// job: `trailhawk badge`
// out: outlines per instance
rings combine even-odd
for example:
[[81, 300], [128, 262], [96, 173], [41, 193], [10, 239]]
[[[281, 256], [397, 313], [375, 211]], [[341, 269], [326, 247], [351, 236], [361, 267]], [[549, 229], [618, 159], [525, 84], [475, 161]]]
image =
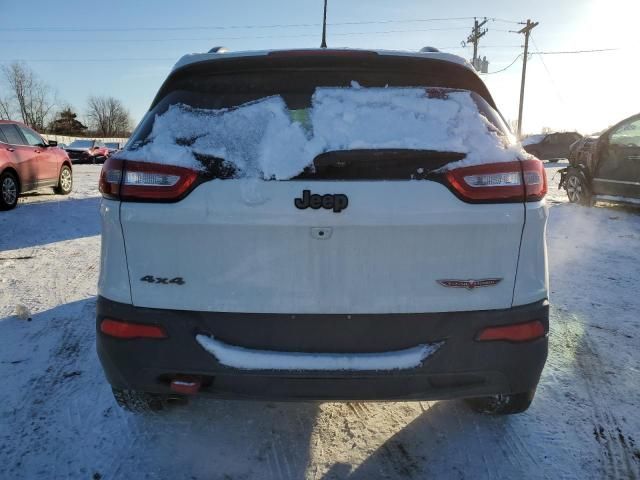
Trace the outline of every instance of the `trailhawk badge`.
[[319, 208], [332, 209], [336, 214], [347, 208], [348, 204], [348, 197], [344, 194], [326, 194], [322, 195], [316, 194], [311, 194], [310, 190], [303, 190], [302, 198], [294, 198], [294, 205], [299, 209], [305, 209], [310, 208], [318, 210]]
[[497, 285], [503, 278], [490, 278], [488, 279], [482, 279], [458, 280], [454, 279], [438, 280], [437, 281], [440, 285], [451, 288], [464, 288], [470, 290], [477, 288], [484, 287], [488, 287]]

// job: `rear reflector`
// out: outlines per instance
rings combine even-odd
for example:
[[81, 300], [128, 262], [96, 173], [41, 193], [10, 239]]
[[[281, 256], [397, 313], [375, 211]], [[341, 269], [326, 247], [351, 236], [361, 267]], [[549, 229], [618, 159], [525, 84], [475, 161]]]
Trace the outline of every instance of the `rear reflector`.
[[198, 172], [188, 168], [147, 162], [137, 162], [112, 158], [108, 158], [104, 165], [100, 177], [100, 190], [104, 197], [126, 201], [146, 201], [169, 202], [179, 200], [192, 188], [198, 177]]
[[518, 324], [486, 328], [480, 332], [476, 338], [479, 341], [494, 341], [498, 340], [516, 342], [522, 342], [531, 341], [545, 336], [545, 328], [543, 323], [539, 320], [535, 320], [530, 322]]
[[105, 334], [113, 337], [125, 339], [144, 338], [153, 338], [158, 339], [167, 337], [166, 333], [162, 327], [154, 325], [130, 323], [111, 319], [104, 319], [100, 325], [100, 331]]
[[523, 161], [506, 162], [469, 166], [447, 171], [445, 176], [448, 183], [463, 200], [471, 202], [496, 203], [509, 202], [535, 201], [543, 198], [546, 193], [546, 178], [543, 165], [539, 160], [527, 160]]

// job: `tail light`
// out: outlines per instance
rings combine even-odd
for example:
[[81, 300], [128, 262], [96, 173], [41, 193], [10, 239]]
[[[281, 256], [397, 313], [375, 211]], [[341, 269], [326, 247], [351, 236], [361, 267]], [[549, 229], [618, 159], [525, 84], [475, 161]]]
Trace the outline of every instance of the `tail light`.
[[100, 191], [105, 198], [116, 199], [124, 201], [145, 201], [170, 202], [179, 200], [193, 188], [199, 176], [198, 172], [188, 168], [147, 162], [139, 162], [112, 158], [108, 158], [102, 168], [99, 184]]
[[124, 339], [147, 338], [159, 339], [168, 337], [166, 333], [162, 327], [155, 325], [131, 323], [112, 319], [103, 319], [100, 325], [100, 331], [105, 334], [112, 337]]
[[519, 161], [476, 165], [468, 167], [464, 167], [448, 171], [445, 176], [448, 183], [463, 200], [471, 202], [488, 203], [516, 202], [541, 200], [547, 192], [546, 176], [542, 162], [538, 160]]
[[547, 192], [547, 181], [545, 169], [542, 161], [535, 159], [521, 161], [523, 172], [526, 201], [537, 201], [543, 199]]
[[531, 341], [545, 336], [545, 328], [543, 323], [537, 319], [533, 321], [519, 324], [485, 328], [477, 335], [476, 340], [481, 341], [494, 341], [498, 340], [516, 342], [520, 342]]

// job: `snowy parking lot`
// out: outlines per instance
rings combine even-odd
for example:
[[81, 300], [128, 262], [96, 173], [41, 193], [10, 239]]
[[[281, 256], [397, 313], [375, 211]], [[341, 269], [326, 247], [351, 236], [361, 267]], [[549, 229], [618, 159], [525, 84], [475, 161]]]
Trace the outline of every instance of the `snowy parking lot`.
[[[175, 408], [161, 415], [135, 416], [117, 408], [95, 353], [95, 309], [100, 241], [98, 177], [100, 166], [76, 166], [74, 193], [65, 198], [45, 192], [24, 197], [14, 211], [0, 212], [0, 377], [5, 382], [0, 391], [0, 479], [217, 479], [534, 478], [567, 479], [603, 478], [640, 479], [640, 210], [605, 205], [587, 208], [566, 203], [566, 194], [557, 190], [559, 164], [546, 165], [550, 182], [548, 240], [551, 283], [550, 353], [533, 405], [526, 413], [508, 418], [473, 414], [462, 401], [395, 403], [281, 403], [195, 399], [187, 408]], [[32, 313], [30, 322], [16, 317], [16, 306], [25, 305]]]

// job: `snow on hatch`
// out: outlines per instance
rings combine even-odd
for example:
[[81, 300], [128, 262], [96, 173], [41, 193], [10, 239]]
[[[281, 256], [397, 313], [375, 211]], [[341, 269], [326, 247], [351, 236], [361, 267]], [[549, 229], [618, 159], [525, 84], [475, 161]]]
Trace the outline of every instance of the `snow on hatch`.
[[285, 180], [294, 177], [310, 166], [317, 155], [330, 151], [358, 149], [420, 149], [464, 153], [466, 157], [448, 168], [490, 162], [512, 161], [526, 155], [517, 144], [512, 144], [479, 110], [470, 93], [466, 91], [448, 91], [440, 95], [429, 95], [429, 89], [408, 87], [364, 88], [353, 82], [351, 88], [317, 88], [312, 97], [310, 108], [290, 110], [281, 96], [268, 97], [229, 109], [198, 109], [182, 104], [171, 105], [165, 113], [156, 116], [151, 133], [143, 146], [122, 152], [121, 156], [132, 160], [151, 161], [199, 169], [203, 167], [197, 156], [219, 157], [234, 167], [238, 177]]
[[318, 353], [284, 352], [249, 349], [224, 343], [210, 336], [200, 334], [195, 337], [199, 344], [208, 352], [215, 356], [220, 363], [227, 366], [240, 369], [263, 370], [322, 370], [326, 371], [345, 370], [363, 371], [368, 370], [393, 370], [414, 368], [420, 366], [424, 360], [437, 351], [443, 343], [425, 344], [402, 350], [379, 353]]

